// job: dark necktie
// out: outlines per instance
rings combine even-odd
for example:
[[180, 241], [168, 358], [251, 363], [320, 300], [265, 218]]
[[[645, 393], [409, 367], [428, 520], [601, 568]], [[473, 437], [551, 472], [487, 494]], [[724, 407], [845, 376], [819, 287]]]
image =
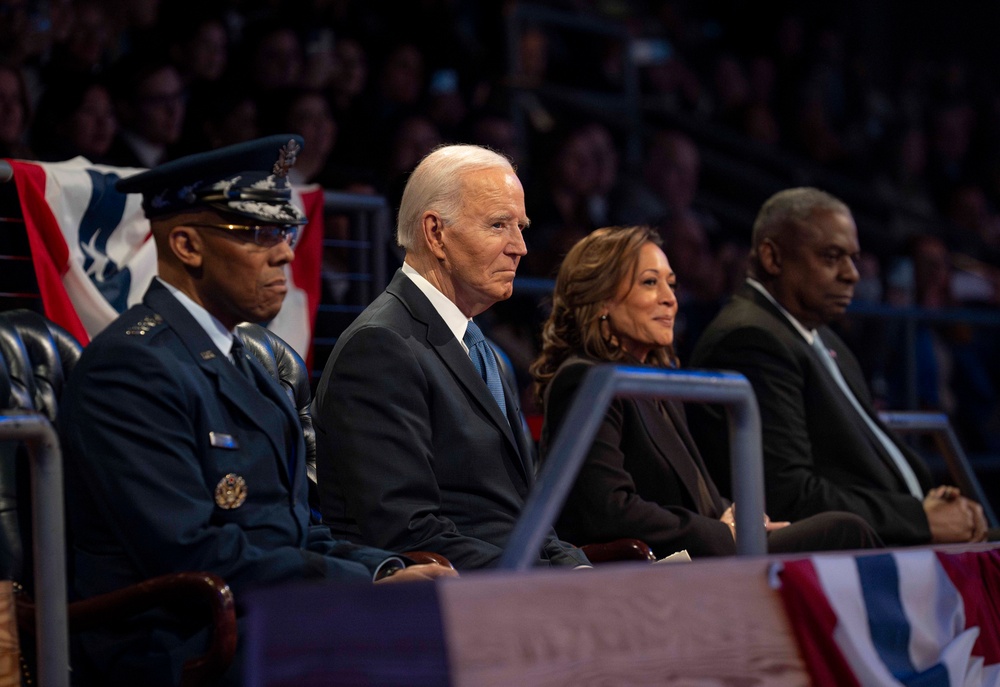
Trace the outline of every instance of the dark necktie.
[[231, 352], [235, 368], [255, 387], [257, 387], [257, 382], [246, 356], [246, 350], [239, 338], [234, 336]]
[[470, 359], [484, 381], [502, 413], [506, 416], [504, 393], [495, 354], [486, 341], [484, 336], [478, 326], [470, 320], [463, 340], [469, 350]]

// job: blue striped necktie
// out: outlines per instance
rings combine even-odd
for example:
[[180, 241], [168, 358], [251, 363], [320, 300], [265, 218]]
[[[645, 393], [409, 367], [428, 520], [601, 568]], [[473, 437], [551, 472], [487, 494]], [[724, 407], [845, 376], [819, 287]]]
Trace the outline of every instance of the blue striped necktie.
[[478, 326], [470, 319], [463, 341], [469, 349], [470, 359], [484, 381], [502, 413], [506, 416], [505, 399], [499, 371], [495, 355]]

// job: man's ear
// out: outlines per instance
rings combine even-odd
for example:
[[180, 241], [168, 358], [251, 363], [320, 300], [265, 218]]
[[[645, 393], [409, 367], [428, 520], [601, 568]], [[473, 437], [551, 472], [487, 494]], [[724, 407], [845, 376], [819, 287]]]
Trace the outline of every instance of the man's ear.
[[782, 262], [781, 249], [771, 238], [765, 238], [758, 246], [757, 251], [760, 265], [769, 276], [779, 276], [781, 272]]
[[439, 260], [445, 260], [445, 256], [443, 236], [444, 221], [436, 212], [428, 211], [423, 214], [421, 221], [421, 227], [425, 242], [432, 254]]
[[190, 268], [197, 268], [201, 267], [204, 251], [204, 244], [200, 233], [191, 227], [180, 225], [170, 229], [167, 239], [168, 245], [179, 262]]

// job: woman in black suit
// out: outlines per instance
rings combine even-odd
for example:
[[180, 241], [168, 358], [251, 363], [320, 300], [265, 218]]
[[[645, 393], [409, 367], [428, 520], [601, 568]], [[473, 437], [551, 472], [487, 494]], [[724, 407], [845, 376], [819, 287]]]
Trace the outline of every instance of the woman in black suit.
[[[578, 544], [602, 542], [627, 537], [643, 539], [660, 558], [685, 548], [692, 557], [735, 554], [734, 507], [720, 496], [688, 431], [683, 405], [672, 400], [616, 398], [611, 404], [555, 528], [565, 540]], [[679, 364], [673, 352], [674, 324], [677, 311], [676, 278], [655, 231], [644, 227], [613, 227], [595, 230], [570, 249], [559, 270], [553, 297], [553, 308], [543, 330], [543, 351], [531, 368], [545, 411], [541, 449], [543, 461], [588, 368], [606, 362], [673, 368]], [[828, 512], [791, 524], [766, 521], [769, 551], [782, 552], [879, 547], [881, 541], [864, 520], [848, 513]]]

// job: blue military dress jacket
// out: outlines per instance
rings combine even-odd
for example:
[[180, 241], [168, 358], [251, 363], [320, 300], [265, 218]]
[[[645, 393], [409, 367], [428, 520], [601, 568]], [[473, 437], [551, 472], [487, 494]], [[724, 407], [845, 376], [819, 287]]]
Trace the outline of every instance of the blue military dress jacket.
[[[142, 303], [128, 310], [89, 344], [66, 386], [60, 420], [66, 465], [67, 505], [72, 538], [73, 594], [83, 598], [120, 588], [160, 574], [189, 570], [212, 571], [226, 578], [238, 602], [242, 591], [255, 587], [306, 579], [370, 581], [377, 566], [391, 553], [334, 539], [325, 527], [310, 524], [302, 433], [296, 413], [284, 392], [255, 360], [250, 360], [255, 386], [222, 354], [186, 309], [162, 284], [153, 282]], [[177, 672], [193, 641], [186, 627], [164, 631], [150, 630], [150, 637], [131, 648], [120, 640], [91, 642], [91, 658], [101, 666], [125, 675], [134, 662], [139, 672], [164, 661], [161, 671]], [[160, 684], [151, 677], [142, 684]]]

